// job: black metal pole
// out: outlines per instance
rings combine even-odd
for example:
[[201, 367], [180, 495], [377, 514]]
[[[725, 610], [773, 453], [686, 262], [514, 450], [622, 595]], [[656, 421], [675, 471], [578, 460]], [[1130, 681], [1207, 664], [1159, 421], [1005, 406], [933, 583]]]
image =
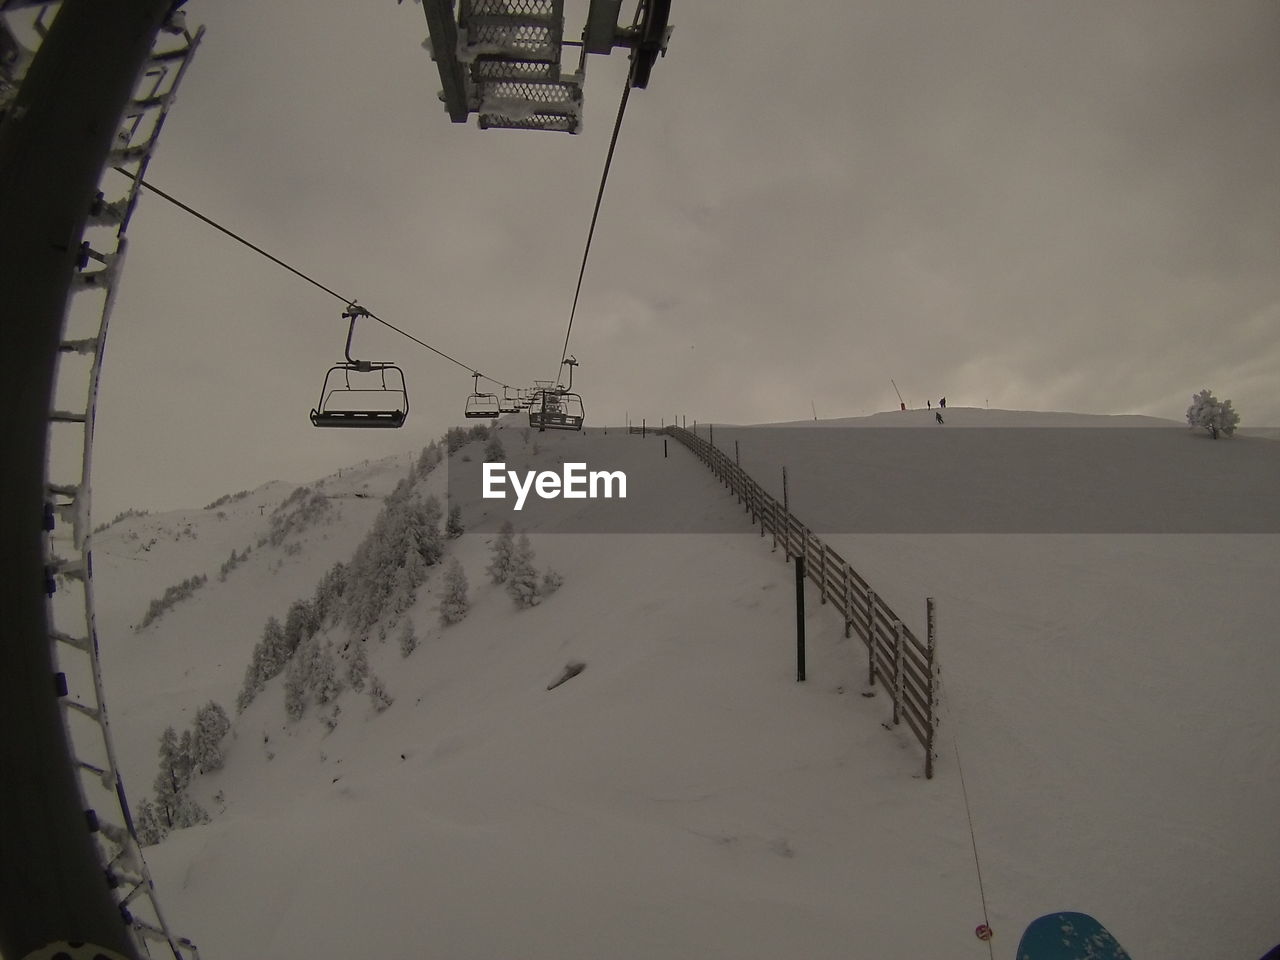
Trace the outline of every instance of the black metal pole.
[[664, 437], [663, 442], [664, 458], [668, 457], [667, 439], [668, 438]]
[[65, 0], [0, 127], [0, 259], [4, 269], [5, 342], [12, 355], [21, 358], [0, 381], [0, 444], [5, 463], [0, 478], [0, 687], [0, 768], [5, 812], [0, 824], [0, 955], [17, 958], [57, 941], [84, 941], [133, 959], [137, 955], [103, 873], [95, 841], [90, 832], [54, 684], [42, 545], [48, 422], [59, 343], [87, 215], [124, 110], [172, 0]]
[[795, 582], [797, 621], [797, 682], [806, 681], [805, 658], [805, 617], [804, 600], [805, 558], [802, 554], [795, 557]]

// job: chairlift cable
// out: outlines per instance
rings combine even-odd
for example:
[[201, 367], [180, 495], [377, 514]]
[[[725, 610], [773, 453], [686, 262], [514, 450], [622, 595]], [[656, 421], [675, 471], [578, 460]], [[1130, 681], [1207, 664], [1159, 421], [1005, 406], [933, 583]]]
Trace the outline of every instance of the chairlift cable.
[[561, 365], [558, 369], [556, 384], [559, 384], [564, 361], [568, 355], [569, 341], [580, 295], [592, 241], [609, 173], [631, 88], [630, 73], [628, 73], [614, 125], [591, 220], [574, 296], [562, 352]]
[[[137, 179], [140, 185], [205, 223], [221, 232], [349, 306], [355, 302], [318, 281], [186, 204], [144, 179], [138, 178], [126, 170], [116, 167], [116, 171], [132, 179]], [[507, 384], [479, 372], [475, 368], [436, 348], [366, 309], [367, 316], [394, 331], [468, 371], [505, 388]]]

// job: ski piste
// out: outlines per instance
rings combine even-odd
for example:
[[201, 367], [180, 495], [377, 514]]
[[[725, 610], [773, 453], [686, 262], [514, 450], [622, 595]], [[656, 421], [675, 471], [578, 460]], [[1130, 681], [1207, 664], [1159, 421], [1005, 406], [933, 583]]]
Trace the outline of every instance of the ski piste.
[[1017, 960], [1131, 960], [1130, 955], [1101, 923], [1089, 915], [1076, 912], [1057, 912], [1040, 917], [1029, 925], [1021, 938], [1016, 955]]

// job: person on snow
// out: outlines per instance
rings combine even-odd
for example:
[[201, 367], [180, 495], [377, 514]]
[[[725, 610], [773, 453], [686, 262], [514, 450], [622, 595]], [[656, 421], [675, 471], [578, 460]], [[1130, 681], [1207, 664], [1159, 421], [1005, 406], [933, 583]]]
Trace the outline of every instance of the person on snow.
[[946, 408], [946, 398], [944, 397], [940, 399], [940, 405], [941, 410]]
[[936, 422], [943, 425], [944, 421], [942, 415], [940, 411], [936, 412], [935, 413]]

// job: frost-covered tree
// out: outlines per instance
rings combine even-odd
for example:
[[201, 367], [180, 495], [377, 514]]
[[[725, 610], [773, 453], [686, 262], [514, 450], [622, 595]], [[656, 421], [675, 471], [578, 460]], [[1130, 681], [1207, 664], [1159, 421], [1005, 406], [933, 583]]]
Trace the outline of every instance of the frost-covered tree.
[[224, 759], [221, 744], [223, 739], [230, 730], [230, 722], [224, 709], [216, 702], [210, 701], [198, 710], [196, 716], [191, 758], [196, 768], [203, 773], [220, 769], [223, 765]]
[[172, 726], [168, 726], [162, 735], [159, 752], [160, 768], [154, 783], [156, 816], [158, 821], [167, 829], [181, 828], [208, 821], [208, 815], [187, 794], [193, 768], [191, 753], [192, 738], [189, 729], [180, 741]]
[[370, 677], [369, 695], [374, 709], [380, 713], [386, 710], [395, 701], [387, 690], [381, 678], [375, 674]]
[[541, 589], [543, 596], [549, 596], [557, 591], [563, 584], [563, 576], [555, 570], [548, 568], [542, 578]]
[[436, 441], [431, 441], [423, 450], [417, 463], [417, 474], [419, 478], [425, 478], [439, 463], [442, 457], [439, 446]]
[[321, 649], [312, 674], [312, 686], [316, 695], [317, 704], [325, 704], [334, 700], [342, 690], [342, 683], [338, 673], [336, 658], [331, 640]]
[[293, 649], [289, 646], [285, 632], [276, 618], [271, 616], [265, 625], [262, 637], [253, 649], [236, 704], [238, 713], [242, 713], [264, 687], [267, 681], [279, 674], [288, 661]]
[[1186, 414], [1188, 423], [1194, 427], [1204, 427], [1214, 440], [1218, 439], [1220, 434], [1230, 437], [1234, 434], [1239, 422], [1239, 415], [1234, 411], [1231, 400], [1219, 401], [1207, 388], [1194, 395]]
[[337, 619], [341, 615], [343, 598], [346, 587], [348, 570], [344, 563], [338, 561], [322, 578], [315, 591], [311, 605], [317, 624], [322, 627], [326, 622]]
[[338, 724], [341, 711], [341, 706], [335, 703], [331, 712], [322, 716], [322, 721], [329, 731], [332, 732]]
[[352, 689], [358, 692], [363, 691], [369, 670], [364, 641], [352, 640], [349, 652], [347, 679]]
[[445, 534], [448, 539], [455, 539], [461, 536], [465, 529], [462, 519], [461, 509], [461, 505], [454, 505], [449, 508], [445, 531]]
[[498, 584], [507, 582], [510, 573], [512, 560], [514, 552], [514, 528], [509, 520], [502, 525], [498, 538], [492, 544], [492, 560], [486, 569], [493, 583]]
[[313, 685], [313, 679], [320, 657], [319, 640], [313, 636], [301, 644], [286, 668], [284, 685], [286, 714], [290, 719], [297, 720], [303, 716], [309, 699], [308, 695]]
[[134, 821], [139, 843], [143, 846], [149, 846], [157, 844], [164, 840], [168, 833], [168, 829], [162, 821], [152, 800], [148, 796], [138, 805], [134, 815]]
[[469, 609], [468, 584], [463, 568], [457, 558], [450, 558], [444, 578], [444, 594], [440, 607], [440, 622], [445, 626], [459, 622], [465, 617]]
[[284, 692], [285, 696], [284, 703], [287, 716], [293, 720], [299, 720], [304, 715], [307, 703], [307, 687], [306, 678], [296, 663], [291, 663], [285, 674]]
[[527, 534], [521, 534], [513, 552], [507, 584], [507, 589], [518, 607], [525, 608], [534, 606], [541, 602], [542, 597], [537, 570], [533, 564], [534, 551]]
[[442, 515], [439, 499], [432, 495], [424, 499], [412, 492], [389, 497], [369, 533], [357, 549], [348, 575], [344, 602], [346, 622], [357, 635], [363, 634], [387, 612], [404, 612], [413, 602], [416, 590], [426, 578], [427, 568], [439, 561], [443, 552], [443, 542], [439, 526]]
[[411, 619], [406, 618], [403, 622], [399, 637], [399, 645], [402, 656], [407, 658], [416, 648], [418, 642], [413, 623]]
[[448, 453], [451, 454], [462, 448], [473, 439], [465, 428], [459, 427], [451, 427], [447, 432], [444, 439], [445, 445]]
[[506, 458], [505, 451], [501, 439], [496, 431], [490, 434], [487, 444], [484, 449], [483, 458], [485, 462], [505, 462]]
[[281, 667], [293, 653], [304, 639], [308, 639], [319, 631], [321, 624], [313, 604], [305, 600], [296, 600], [289, 608], [280, 638], [279, 659]]

